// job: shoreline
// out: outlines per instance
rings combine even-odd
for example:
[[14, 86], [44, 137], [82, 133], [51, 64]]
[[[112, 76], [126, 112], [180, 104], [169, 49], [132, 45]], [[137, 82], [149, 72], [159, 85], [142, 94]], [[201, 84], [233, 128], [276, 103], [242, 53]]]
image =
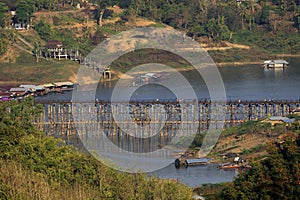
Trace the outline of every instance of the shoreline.
[[[225, 67], [232, 66], [236, 67], [246, 65], [260, 65], [264, 62], [262, 61], [237, 61], [235, 62], [217, 62], [213, 64], [218, 67]], [[13, 81], [0, 81], [0, 87], [4, 87], [11, 86], [16, 87], [22, 84], [46, 84], [44, 83], [33, 82], [27, 81], [15, 81], [11, 80]], [[124, 79], [129, 79], [127, 80], [134, 78], [129, 76], [125, 73], [116, 70], [112, 70], [112, 74], [116, 76], [115, 77], [109, 80], [104, 80], [98, 81], [102, 83], [115, 81], [119, 79], [123, 76]], [[275, 58], [282, 57], [296, 58], [299, 57], [300, 59], [300, 54], [278, 54], [274, 55]], [[184, 67], [172, 68], [178, 72], [189, 71], [196, 69], [194, 67], [186, 66], [187, 67]], [[131, 74], [134, 75], [143, 74], [140, 72], [136, 73]]]

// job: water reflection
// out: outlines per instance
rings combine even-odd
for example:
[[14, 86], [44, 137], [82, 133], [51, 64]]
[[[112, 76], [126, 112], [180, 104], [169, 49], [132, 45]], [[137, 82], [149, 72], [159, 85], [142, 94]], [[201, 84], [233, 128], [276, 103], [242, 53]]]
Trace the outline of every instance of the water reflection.
[[148, 175], [152, 175], [157, 176], [161, 178], [168, 179], [177, 179], [181, 182], [191, 187], [197, 187], [201, 185], [201, 184], [214, 183], [227, 182], [232, 181], [234, 177], [238, 174], [238, 170], [222, 170], [218, 168], [216, 164], [212, 164], [199, 166], [195, 166], [191, 167], [176, 169], [174, 165], [172, 164], [165, 168], [150, 174]]
[[[276, 99], [285, 99], [294, 100], [300, 98], [299, 88], [300, 84], [300, 65], [299, 67], [300, 59], [298, 58], [295, 58], [288, 60], [291, 64], [283, 70], [276, 70], [272, 69], [266, 70], [259, 65], [232, 66], [220, 67], [219, 69], [225, 85], [227, 95], [227, 99], [234, 100], [253, 100]], [[174, 94], [168, 94], [167, 90], [157, 85], [151, 85], [151, 86], [139, 89], [140, 91], [133, 93], [132, 99], [156, 99], [160, 95], [166, 98], [174, 99]], [[191, 84], [197, 95], [199, 100], [209, 98], [209, 94], [206, 86], [202, 78], [194, 71], [183, 71], [182, 73]], [[97, 90], [95, 98], [106, 100], [110, 99], [115, 82], [109, 82], [107, 83], [99, 84]], [[57, 101], [61, 100], [71, 100], [72, 96], [72, 92], [66, 92], [63, 94], [52, 94], [42, 97], [37, 97], [40, 99], [45, 99]], [[185, 86], [179, 84], [174, 86], [177, 87], [181, 90], [186, 90]], [[123, 87], [129, 87], [127, 85]]]

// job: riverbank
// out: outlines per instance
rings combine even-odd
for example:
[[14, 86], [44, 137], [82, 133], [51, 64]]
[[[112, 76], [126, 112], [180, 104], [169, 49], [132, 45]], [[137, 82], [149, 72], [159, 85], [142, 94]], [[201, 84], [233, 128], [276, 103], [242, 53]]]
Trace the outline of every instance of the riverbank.
[[[15, 63], [2, 63], [0, 69], [1, 74], [0, 79], [0, 87], [9, 85], [10, 86], [16, 87], [22, 84], [41, 84], [59, 81], [69, 81], [76, 82], [78, 69], [82, 66], [77, 63], [69, 61], [45, 60], [42, 60], [37, 64], [32, 57], [22, 55], [22, 59], [21, 58]], [[214, 62], [211, 64], [220, 67], [235, 66], [240, 67], [248, 65], [261, 65], [264, 60], [273, 59], [296, 58], [300, 57], [300, 54], [285, 54], [269, 55], [256, 50], [244, 48], [240, 49], [232, 48], [224, 51], [218, 50], [212, 50], [208, 51]], [[126, 66], [122, 67], [123, 66], [112, 67], [113, 78], [109, 80], [100, 80], [103, 82], [115, 81], [121, 78], [124, 79], [133, 79], [134, 77], [124, 73], [130, 68], [128, 64], [129, 60], [125, 60]], [[175, 61], [170, 63], [165, 63], [168, 65], [174, 67], [173, 69], [178, 72], [194, 70], [195, 68], [175, 59]], [[134, 73], [131, 75], [139, 75], [147, 72], [140, 72], [138, 73]], [[22, 64], [22, 60], [27, 61]], [[145, 60], [151, 62], [153, 61], [147, 60]]]

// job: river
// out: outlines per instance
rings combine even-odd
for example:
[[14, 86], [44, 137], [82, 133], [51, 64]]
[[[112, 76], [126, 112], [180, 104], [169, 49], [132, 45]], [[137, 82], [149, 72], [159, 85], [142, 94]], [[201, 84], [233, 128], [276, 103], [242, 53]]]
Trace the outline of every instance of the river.
[[[287, 60], [290, 64], [286, 69], [273, 69], [265, 70], [261, 65], [228, 66], [219, 68], [224, 84], [226, 91], [227, 100], [262, 100], [266, 99], [283, 100], [293, 100], [300, 99], [300, 58], [288, 58]], [[212, 165], [189, 167], [185, 169], [177, 169], [172, 165], [150, 174], [163, 178], [169, 178], [176, 179], [192, 187], [198, 186], [202, 184], [209, 183], [227, 182], [232, 180], [236, 176], [237, 172], [234, 170], [230, 170], [226, 171], [218, 169], [216, 165], [210, 164]], [[176, 97], [169, 89], [155, 84], [151, 84], [138, 89], [132, 94], [131, 99], [137, 100], [154, 99], [175, 99]], [[183, 71], [182, 73], [196, 92], [199, 99], [206, 99], [210, 97], [206, 86], [203, 80], [199, 77], [195, 71]], [[109, 87], [107, 83], [98, 86], [97, 94], [96, 98], [101, 99], [109, 100], [114, 87], [115, 83], [111, 83]], [[52, 93], [42, 97], [36, 97], [40, 100], [56, 101], [71, 100], [72, 96], [72, 92], [66, 92], [63, 94]], [[185, 90], [185, 86], [179, 85], [177, 87], [183, 87], [182, 90]]]

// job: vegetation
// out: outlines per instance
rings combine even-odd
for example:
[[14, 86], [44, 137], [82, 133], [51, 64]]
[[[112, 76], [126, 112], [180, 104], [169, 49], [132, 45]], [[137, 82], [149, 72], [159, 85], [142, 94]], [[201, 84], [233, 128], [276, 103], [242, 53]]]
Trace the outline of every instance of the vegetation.
[[70, 80], [75, 81], [75, 75], [80, 65], [72, 61], [64, 61], [48, 60], [40, 59], [38, 63], [36, 63], [35, 58], [28, 54], [23, 52], [19, 56], [14, 63], [2, 63], [0, 69], [0, 80], [8, 84], [25, 83], [44, 83]]
[[14, 41], [14, 37], [15, 33], [13, 31], [9, 30], [5, 30], [4, 28], [0, 28], [0, 56], [7, 52], [8, 49], [9, 41]]
[[[299, 117], [295, 114], [288, 117], [295, 117], [297, 120], [286, 128], [285, 124], [273, 127], [268, 123], [264, 123], [256, 121], [251, 122], [247, 122], [239, 126], [227, 128], [222, 134], [215, 148], [209, 155], [216, 160], [221, 159], [219, 153], [228, 153], [233, 152], [238, 153], [244, 159], [249, 159], [251, 168], [244, 171], [240, 171], [238, 176], [230, 183], [213, 184], [203, 185], [194, 191], [208, 199], [231, 199], [235, 200], [246, 199], [298, 199], [300, 186], [299, 171], [300, 167], [299, 163], [300, 153], [300, 139], [298, 123]], [[226, 159], [219, 162], [227, 162], [230, 160]]]
[[108, 168], [100, 163], [91, 156], [79, 152], [74, 148], [65, 145], [62, 141], [46, 136], [36, 128], [32, 123], [38, 117], [41, 110], [40, 106], [34, 107], [32, 99], [27, 98], [20, 103], [14, 101], [0, 103], [0, 198], [3, 199], [189, 199], [191, 196], [191, 191], [187, 187], [173, 181], [166, 181], [151, 177], [147, 178], [143, 175], [132, 175], [118, 172]]
[[[53, 25], [57, 27], [56, 31], [49, 23], [39, 18], [36, 20], [34, 16], [34, 12], [39, 11], [54, 11], [59, 10], [61, 11], [75, 9], [78, 3], [83, 7], [89, 5], [78, 0], [67, 1], [63, 0], [18, 0], [10, 1], [4, 0], [0, 5], [0, 24], [2, 27], [7, 24], [8, 19], [6, 13], [9, 9], [16, 10], [17, 15], [14, 21], [26, 24], [33, 21], [40, 36], [43, 40], [55, 39], [59, 39], [67, 43], [66, 46], [75, 46], [87, 54], [90, 50], [89, 45], [94, 44], [95, 30], [87, 32], [86, 36], [81, 41], [77, 36], [71, 35], [69, 30], [65, 30], [59, 27], [72, 21], [78, 23], [83, 23], [89, 18], [96, 21], [100, 27], [106, 27], [112, 31], [103, 33], [105, 37], [122, 30], [134, 27], [137, 16], [153, 20], [157, 22], [154, 26], [162, 27], [166, 24], [175, 28], [194, 38], [195, 40], [204, 41], [212, 45], [216, 44], [220, 41], [227, 41], [250, 45], [255, 49], [265, 50], [268, 53], [294, 53], [298, 51], [299, 47], [299, 22], [300, 2], [297, 0], [277, 1], [273, 0], [257, 0], [241, 1], [231, 0], [227, 1], [223, 0], [215, 0], [211, 2], [204, 0], [185, 0], [181, 1], [173, 0], [166, 1], [158, 0], [149, 1], [115, 0], [94, 0], [90, 2], [94, 5], [95, 11], [87, 10], [83, 18], [69, 13], [62, 16], [53, 16]], [[114, 15], [110, 9], [113, 5], [118, 5], [123, 9], [121, 14]], [[111, 18], [116, 17], [113, 26], [103, 23], [103, 19]], [[240, 56], [233, 60], [243, 60]], [[230, 53], [230, 55], [235, 55], [235, 53]]]
[[262, 123], [258, 121], [248, 121], [239, 126], [235, 126], [228, 128], [227, 129], [223, 131], [224, 136], [234, 135], [238, 135], [239, 136], [245, 134], [252, 134], [263, 133], [267, 132], [271, 130], [271, 124], [267, 123]]
[[299, 161], [300, 157], [300, 137], [296, 138], [298, 139], [286, 138], [283, 144], [276, 143], [269, 145], [268, 152], [268, 158], [258, 163], [252, 163], [252, 169], [245, 173], [241, 173], [238, 177], [223, 190], [219, 196], [219, 199], [297, 199], [300, 195]]

